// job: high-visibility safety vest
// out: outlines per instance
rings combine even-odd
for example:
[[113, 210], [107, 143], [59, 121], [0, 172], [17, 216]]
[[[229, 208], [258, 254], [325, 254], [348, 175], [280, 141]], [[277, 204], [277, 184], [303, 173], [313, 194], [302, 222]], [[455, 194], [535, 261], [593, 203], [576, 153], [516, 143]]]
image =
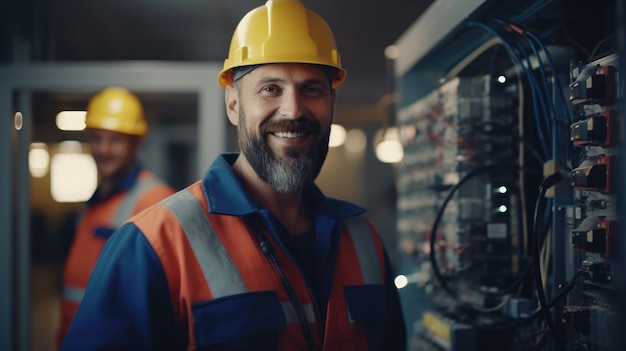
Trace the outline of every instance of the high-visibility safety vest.
[[360, 207], [325, 195], [314, 184], [302, 195], [313, 215], [315, 238], [315, 266], [305, 272], [291, 253], [286, 239], [275, 229], [273, 214], [257, 205], [247, 194], [231, 168], [238, 154], [222, 154], [214, 162], [201, 180], [129, 219], [107, 242], [92, 273], [82, 302], [62, 346], [61, 351], [118, 350], [274, 350], [323, 350], [327, 351], [368, 350], [406, 350], [405, 326], [397, 290], [393, 285], [389, 261], [380, 238]]
[[84, 207], [78, 217], [76, 231], [63, 269], [63, 282], [60, 301], [61, 323], [57, 336], [59, 344], [66, 334], [73, 317], [82, 299], [88, 279], [100, 252], [109, 236], [131, 216], [175, 193], [172, 188], [146, 169], [136, 166], [132, 172], [122, 182], [122, 188], [103, 201], [96, 202]]
[[[382, 330], [374, 329], [385, 319], [384, 276], [384, 250], [381, 242], [364, 217], [360, 216], [345, 220], [346, 226], [341, 229], [329, 301], [326, 307], [326, 325], [321, 327], [313, 298], [295, 263], [264, 228], [263, 233], [275, 250], [280, 266], [295, 292], [296, 300], [291, 299], [271, 263], [264, 254], [244, 217], [230, 216], [208, 213], [208, 206], [200, 181], [152, 209], [148, 215], [133, 218], [133, 222], [144, 234], [161, 260], [169, 286], [175, 319], [188, 327], [188, 350], [228, 349], [228, 343], [244, 343], [253, 349], [290, 350], [307, 350], [307, 345], [297, 311], [303, 311], [316, 350], [382, 350]], [[167, 226], [167, 235], [163, 235], [162, 227]]]

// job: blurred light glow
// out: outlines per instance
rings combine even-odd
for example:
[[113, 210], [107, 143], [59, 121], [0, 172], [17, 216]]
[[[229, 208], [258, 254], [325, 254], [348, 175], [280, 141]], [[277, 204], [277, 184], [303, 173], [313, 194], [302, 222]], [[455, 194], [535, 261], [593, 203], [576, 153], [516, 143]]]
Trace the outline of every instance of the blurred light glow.
[[16, 130], [21, 130], [23, 126], [23, 117], [22, 113], [18, 111], [18, 112], [15, 113], [14, 118], [14, 126]]
[[332, 124], [331, 127], [329, 143], [329, 147], [337, 147], [343, 145], [346, 140], [346, 131], [344, 127], [340, 125], [336, 124]]
[[377, 131], [375, 139], [377, 142], [375, 146], [375, 154], [380, 161], [386, 163], [399, 163], [403, 158], [404, 154], [402, 145], [399, 138], [397, 127], [390, 127]]
[[400, 129], [400, 140], [403, 145], [409, 145], [413, 143], [414, 142], [417, 135], [417, 130], [416, 126], [412, 125], [403, 125]]
[[394, 282], [396, 288], [401, 289], [407, 286], [408, 284], [408, 278], [404, 275], [399, 275], [395, 277]]
[[506, 186], [501, 186], [497, 188], [497, 193], [502, 194], [508, 193], [507, 192], [508, 190]]
[[69, 152], [71, 153], [60, 152], [52, 157], [50, 172], [51, 172], [51, 195], [56, 202], [83, 202], [89, 199], [97, 187], [97, 168], [92, 156], [88, 154]]
[[381, 162], [388, 163], [397, 163], [401, 161], [403, 157], [403, 149], [401, 143], [397, 140], [386, 140], [378, 144], [376, 148], [376, 153], [377, 157]]
[[347, 131], [346, 136], [346, 140], [345, 144], [346, 150], [352, 153], [359, 153], [364, 151], [367, 143], [367, 138], [364, 132], [361, 129], [355, 128]]
[[85, 121], [86, 111], [60, 111], [56, 116], [56, 125], [60, 130], [67, 131], [77, 131], [84, 130], [86, 126]]
[[50, 158], [47, 145], [44, 143], [39, 142], [31, 143], [28, 157], [29, 171], [32, 177], [39, 178], [44, 177], [47, 173], [50, 162]]
[[460, 182], [460, 174], [457, 172], [446, 172], [443, 176], [443, 178], [442, 183], [446, 185], [454, 185]]
[[399, 50], [398, 46], [394, 45], [390, 45], [386, 47], [384, 51], [385, 56], [389, 59], [395, 59], [399, 57]]
[[497, 79], [498, 83], [503, 84], [504, 84], [507, 80], [506, 76], [502, 75], [498, 76]]
[[80, 142], [75, 140], [65, 140], [60, 143], [59, 146], [58, 152], [61, 153], [82, 153], [82, 146]]
[[497, 210], [500, 213], [506, 213], [508, 209], [506, 205], [500, 205]]

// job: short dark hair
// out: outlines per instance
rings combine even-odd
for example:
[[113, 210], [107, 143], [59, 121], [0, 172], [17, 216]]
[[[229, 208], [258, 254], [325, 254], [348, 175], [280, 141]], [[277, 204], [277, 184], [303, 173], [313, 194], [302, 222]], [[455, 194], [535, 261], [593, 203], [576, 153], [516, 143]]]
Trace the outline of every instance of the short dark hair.
[[[253, 70], [259, 67], [261, 65], [249, 65], [245, 66], [232, 67], [233, 77], [233, 82], [236, 82], [244, 76]], [[336, 68], [324, 65], [316, 64], [313, 65], [322, 70], [326, 75], [331, 86], [333, 81], [336, 74]]]

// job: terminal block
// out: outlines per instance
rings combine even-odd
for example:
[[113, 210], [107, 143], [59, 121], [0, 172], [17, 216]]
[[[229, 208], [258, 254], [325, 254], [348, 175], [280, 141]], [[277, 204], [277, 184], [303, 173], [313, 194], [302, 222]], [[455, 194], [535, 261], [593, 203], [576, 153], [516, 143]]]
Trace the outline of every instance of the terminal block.
[[603, 66], [598, 68], [595, 72], [586, 76], [582, 75], [577, 78], [574, 82], [570, 84], [570, 100], [574, 105], [584, 103], [590, 104], [609, 105], [615, 103], [616, 93], [616, 84], [615, 80], [616, 74], [616, 68], [613, 66]]
[[578, 190], [584, 190], [597, 191], [605, 194], [610, 194], [613, 190], [612, 180], [614, 176], [611, 166], [611, 156], [601, 155], [600, 156], [585, 160], [581, 165], [572, 171], [572, 186]]
[[616, 132], [612, 127], [614, 119], [615, 111], [611, 110], [607, 110], [599, 114], [596, 114], [575, 123], [570, 126], [570, 140], [575, 147], [588, 146], [597, 146], [608, 147], [613, 145], [615, 139], [612, 135]]
[[583, 261], [581, 265], [581, 269], [585, 274], [585, 278], [591, 282], [602, 283], [610, 283], [612, 280], [612, 276], [610, 270], [610, 265], [606, 263], [600, 262]]
[[617, 222], [598, 217], [591, 217], [584, 220], [577, 228], [572, 231], [572, 245], [576, 250], [584, 252], [597, 253], [605, 258], [609, 258], [610, 254], [611, 235], [617, 233]]
[[465, 324], [459, 323], [434, 312], [426, 311], [422, 316], [422, 325], [425, 330], [425, 335], [426, 339], [447, 351], [471, 351], [475, 350], [476, 337], [474, 329], [470, 326]]
[[585, 334], [589, 334], [591, 331], [591, 311], [588, 307], [584, 306], [566, 306], [563, 312], [562, 321], [567, 327], [569, 329]]

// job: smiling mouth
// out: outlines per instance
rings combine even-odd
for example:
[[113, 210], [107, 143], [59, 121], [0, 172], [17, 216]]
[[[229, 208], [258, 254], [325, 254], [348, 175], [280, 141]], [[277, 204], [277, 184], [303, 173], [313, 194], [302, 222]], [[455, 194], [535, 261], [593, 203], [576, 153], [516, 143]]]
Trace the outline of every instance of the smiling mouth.
[[275, 133], [270, 133], [278, 137], [290, 139], [293, 139], [306, 136], [308, 134], [301, 132], [273, 132]]

